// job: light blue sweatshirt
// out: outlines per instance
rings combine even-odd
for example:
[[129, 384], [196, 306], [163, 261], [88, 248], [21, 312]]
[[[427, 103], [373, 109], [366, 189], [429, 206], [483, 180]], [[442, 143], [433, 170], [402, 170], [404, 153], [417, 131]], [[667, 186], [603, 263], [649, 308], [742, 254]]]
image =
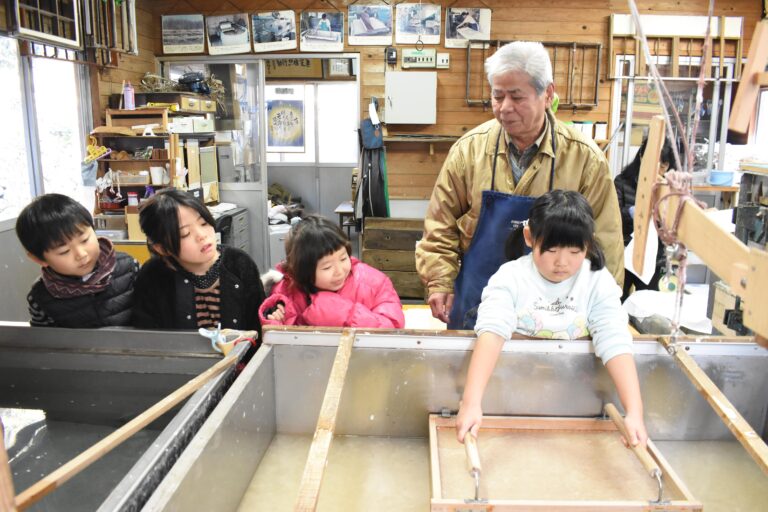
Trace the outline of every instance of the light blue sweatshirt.
[[591, 336], [595, 353], [605, 363], [615, 356], [626, 353], [632, 354], [632, 337], [628, 328], [628, 317], [620, 302], [621, 290], [606, 267], [596, 272], [590, 269], [591, 262], [586, 258], [579, 272], [565, 281], [553, 283], [543, 278], [535, 266], [531, 255], [527, 255], [504, 264], [490, 279], [483, 292], [475, 329], [477, 336], [487, 331], [501, 336], [506, 342], [515, 332], [531, 337], [553, 339], [576, 339]]

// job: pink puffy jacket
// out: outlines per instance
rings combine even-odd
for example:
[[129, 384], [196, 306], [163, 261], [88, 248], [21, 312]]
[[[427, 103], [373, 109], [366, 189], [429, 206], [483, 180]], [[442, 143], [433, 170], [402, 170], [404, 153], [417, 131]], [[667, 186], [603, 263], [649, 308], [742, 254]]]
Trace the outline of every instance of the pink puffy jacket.
[[[394, 328], [404, 328], [404, 316], [399, 298], [389, 278], [380, 271], [351, 257], [352, 266], [351, 271], [343, 287], [337, 292], [323, 291], [310, 295], [309, 302], [305, 294], [292, 285], [292, 279], [285, 274], [282, 280], [273, 287], [271, 295], [263, 302], [259, 310], [262, 325], [285, 325], [347, 327]], [[282, 323], [266, 318], [266, 312], [277, 306], [281, 301], [285, 307], [285, 318]], [[279, 264], [277, 270], [283, 273], [283, 267]]]

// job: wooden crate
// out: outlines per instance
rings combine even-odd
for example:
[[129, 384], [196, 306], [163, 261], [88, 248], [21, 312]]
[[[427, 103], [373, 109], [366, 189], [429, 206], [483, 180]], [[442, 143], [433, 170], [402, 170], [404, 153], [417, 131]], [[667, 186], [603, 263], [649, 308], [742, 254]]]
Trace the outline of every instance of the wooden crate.
[[398, 294], [402, 298], [414, 298], [423, 299], [425, 292], [416, 270], [415, 261], [415, 245], [422, 238], [423, 228], [423, 219], [373, 218], [366, 218], [362, 238], [362, 261], [382, 271], [391, 279]]
[[474, 480], [468, 472], [464, 447], [455, 438], [455, 417], [447, 418], [432, 414], [429, 418], [430, 442], [431, 512], [486, 511], [614, 511], [653, 510], [676, 511], [700, 511], [703, 507], [691, 494], [650, 440], [648, 444], [649, 452], [662, 471], [664, 505], [651, 503], [658, 497], [658, 487], [632, 451], [624, 447], [615, 424], [610, 420], [582, 418], [526, 417], [485, 416], [477, 442], [482, 466], [479, 497], [483, 502], [474, 502]]

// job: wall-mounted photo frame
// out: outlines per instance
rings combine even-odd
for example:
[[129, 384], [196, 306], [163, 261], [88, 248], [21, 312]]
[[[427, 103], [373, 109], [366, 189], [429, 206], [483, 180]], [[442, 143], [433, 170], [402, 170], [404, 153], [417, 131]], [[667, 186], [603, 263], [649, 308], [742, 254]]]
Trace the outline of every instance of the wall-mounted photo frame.
[[325, 61], [327, 61], [326, 77], [331, 78], [349, 78], [352, 76], [351, 69], [351, 60], [348, 58], [330, 58]]
[[208, 44], [208, 51], [210, 55], [234, 54], [241, 53], [248, 53], [251, 51], [249, 15], [245, 13], [233, 14], [206, 17], [206, 24]]
[[486, 41], [490, 40], [491, 24], [491, 9], [483, 8], [473, 8], [451, 7], [446, 10], [445, 35], [445, 44], [446, 48], [464, 48], [468, 45], [468, 40], [482, 40]]
[[441, 6], [432, 4], [401, 3], [396, 6], [396, 29], [395, 40], [397, 44], [415, 44], [420, 41], [424, 44], [436, 45], [440, 44], [441, 34]]
[[205, 31], [204, 16], [201, 14], [187, 14], [183, 15], [162, 15], [162, 45], [164, 54], [182, 54], [203, 53], [205, 49]]
[[301, 37], [300, 50], [305, 51], [328, 52], [342, 52], [344, 44], [344, 14], [341, 12], [302, 11], [300, 20], [301, 28]]
[[392, 7], [388, 5], [350, 5], [348, 9], [348, 33], [350, 45], [391, 45], [393, 32], [392, 13]]
[[280, 50], [297, 49], [296, 15], [294, 11], [290, 10], [285, 10], [281, 11], [275, 11], [252, 14], [253, 48], [255, 52], [266, 52]]
[[82, 50], [82, 42], [80, 26], [80, 0], [13, 0], [13, 12], [15, 16], [15, 31], [24, 38], [74, 49]]

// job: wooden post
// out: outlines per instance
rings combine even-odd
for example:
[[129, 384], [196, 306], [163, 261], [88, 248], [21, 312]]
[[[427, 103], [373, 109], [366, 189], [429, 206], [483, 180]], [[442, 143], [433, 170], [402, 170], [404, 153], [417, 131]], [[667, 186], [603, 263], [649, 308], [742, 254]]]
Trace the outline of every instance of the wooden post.
[[[745, 134], [749, 127], [750, 121], [754, 114], [755, 106], [760, 89], [758, 74], [764, 72], [768, 59], [768, 20], [763, 20], [757, 23], [748, 54], [748, 59], [741, 77], [731, 112], [728, 129]], [[740, 58], [737, 62], [737, 69], [740, 69]]]
[[[768, 448], [766, 444], [730, 402], [727, 398], [696, 363], [685, 349], [674, 350], [674, 359], [689, 379], [710, 405], [765, 474], [768, 475]], [[659, 342], [669, 349], [672, 344], [670, 337], [660, 337]]]
[[4, 443], [4, 428], [0, 420], [0, 512], [14, 512], [17, 510], [15, 504], [15, 494], [12, 477], [7, 454]]
[[652, 212], [651, 196], [652, 188], [658, 179], [659, 159], [666, 134], [664, 120], [662, 116], [654, 116], [651, 121], [649, 133], [645, 152], [642, 158], [640, 172], [636, 194], [636, 198], [634, 222], [634, 240], [633, 265], [638, 274], [643, 272], [644, 262], [643, 264], [649, 226]]
[[331, 443], [333, 438], [341, 395], [347, 372], [352, 349], [356, 334], [355, 329], [345, 329], [342, 333], [331, 371], [313, 439], [302, 477], [298, 497], [294, 508], [295, 512], [308, 512], [316, 510], [323, 478]]

